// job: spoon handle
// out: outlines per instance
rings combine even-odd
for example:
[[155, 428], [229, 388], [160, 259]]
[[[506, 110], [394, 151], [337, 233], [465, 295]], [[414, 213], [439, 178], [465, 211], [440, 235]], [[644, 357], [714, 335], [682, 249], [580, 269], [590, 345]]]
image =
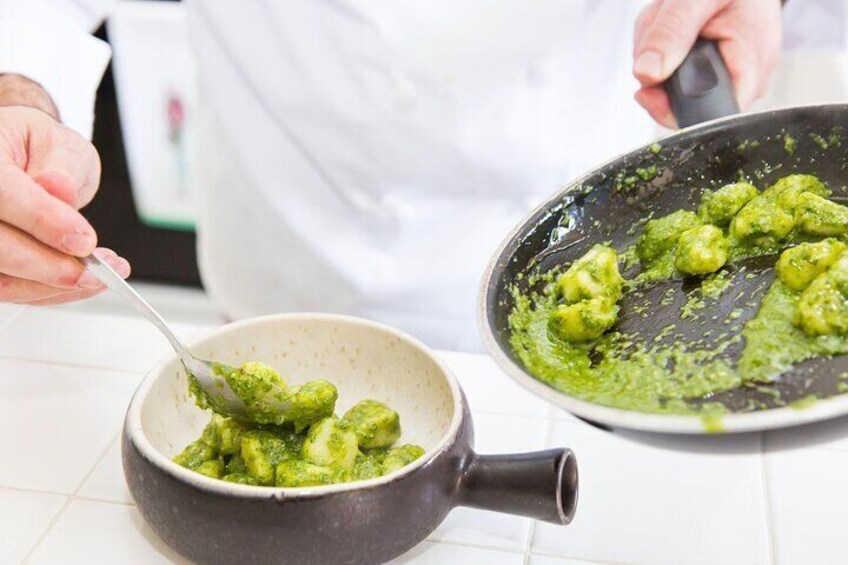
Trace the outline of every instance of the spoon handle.
[[103, 260], [93, 254], [81, 259], [83, 265], [111, 290], [124, 298], [131, 303], [134, 308], [158, 328], [166, 337], [184, 364], [191, 364], [193, 357], [188, 351], [179, 338], [172, 332], [158, 312], [140, 295], [116, 272]]

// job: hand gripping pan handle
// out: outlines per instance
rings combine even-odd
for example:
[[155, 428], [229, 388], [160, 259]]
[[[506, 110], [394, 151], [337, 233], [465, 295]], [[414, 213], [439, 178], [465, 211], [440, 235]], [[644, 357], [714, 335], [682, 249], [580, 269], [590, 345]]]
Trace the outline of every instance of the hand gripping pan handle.
[[715, 41], [698, 39], [683, 62], [665, 83], [665, 88], [669, 96], [672, 110], [678, 124], [682, 128], [730, 115], [738, 113], [739, 107], [729, 72]]

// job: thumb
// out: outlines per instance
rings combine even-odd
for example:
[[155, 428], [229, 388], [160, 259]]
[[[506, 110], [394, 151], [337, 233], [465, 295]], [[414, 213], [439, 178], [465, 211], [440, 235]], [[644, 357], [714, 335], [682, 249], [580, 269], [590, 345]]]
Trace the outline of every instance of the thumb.
[[633, 73], [643, 86], [653, 86], [665, 81], [682, 62], [694, 44], [701, 30], [710, 19], [722, 10], [727, 0], [665, 0], [659, 8], [649, 25], [643, 30], [637, 44], [634, 62]]

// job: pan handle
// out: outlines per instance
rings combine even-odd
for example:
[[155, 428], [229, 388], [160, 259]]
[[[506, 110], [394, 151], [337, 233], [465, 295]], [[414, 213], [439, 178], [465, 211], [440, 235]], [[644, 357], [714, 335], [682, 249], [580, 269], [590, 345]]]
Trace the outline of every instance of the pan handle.
[[570, 449], [559, 448], [531, 453], [504, 455], [479, 455], [473, 452], [464, 470], [460, 484], [460, 495], [457, 501], [459, 505], [528, 517], [560, 525], [566, 525], [573, 519], [577, 501], [578, 478], [576, 458]]
[[669, 96], [673, 113], [679, 126], [685, 127], [718, 118], [738, 113], [739, 109], [730, 75], [715, 41], [699, 38], [682, 63], [665, 83], [665, 88]]

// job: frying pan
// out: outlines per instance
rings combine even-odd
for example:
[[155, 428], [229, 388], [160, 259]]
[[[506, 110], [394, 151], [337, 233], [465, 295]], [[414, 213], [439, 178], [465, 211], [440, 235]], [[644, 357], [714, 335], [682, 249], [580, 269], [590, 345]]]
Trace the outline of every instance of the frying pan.
[[[483, 338], [489, 352], [504, 371], [524, 387], [581, 418], [603, 425], [669, 433], [741, 432], [788, 426], [848, 413], [848, 396], [840, 393], [838, 376], [848, 371], [848, 356], [814, 359], [798, 364], [767, 387], [740, 387], [709, 398], [729, 408], [718, 428], [696, 415], [653, 414], [618, 409], [587, 402], [561, 392], [532, 377], [512, 348], [508, 318], [514, 307], [513, 286], [522, 292], [535, 290], [532, 275], [568, 265], [597, 243], [608, 242], [621, 251], [635, 242], [641, 230], [635, 229], [651, 212], [656, 218], [682, 208], [694, 210], [703, 191], [746, 177], [763, 187], [792, 172], [817, 174], [834, 192], [832, 199], [842, 202], [848, 194], [848, 131], [848, 104], [820, 105], [738, 115], [729, 75], [714, 42], [699, 41], [666, 86], [675, 116], [684, 129], [660, 141], [661, 150], [649, 144], [614, 159], [579, 178], [533, 211], [504, 241], [487, 268], [482, 284], [478, 314]], [[774, 277], [775, 256], [746, 260], [745, 269], [732, 265], [727, 268], [734, 292], [725, 292], [712, 307], [718, 315], [713, 319], [681, 320], [680, 310], [699, 284], [684, 280], [665, 281], [648, 288], [642, 297], [624, 296], [617, 329], [668, 345], [671, 340], [692, 341], [712, 328], [716, 334], [726, 331], [725, 317], [736, 308], [743, 323], [755, 315], [761, 298]], [[801, 410], [785, 405], [810, 396], [822, 399]], [[728, 348], [724, 355], [732, 362], [739, 358], [742, 343]], [[634, 171], [655, 165], [657, 176], [641, 178]], [[653, 309], [651, 317], [636, 315], [646, 305]], [[663, 332], [672, 320], [676, 330], [668, 337]], [[777, 404], [773, 391], [778, 391], [783, 402]], [[786, 142], [795, 139], [795, 148]]]

